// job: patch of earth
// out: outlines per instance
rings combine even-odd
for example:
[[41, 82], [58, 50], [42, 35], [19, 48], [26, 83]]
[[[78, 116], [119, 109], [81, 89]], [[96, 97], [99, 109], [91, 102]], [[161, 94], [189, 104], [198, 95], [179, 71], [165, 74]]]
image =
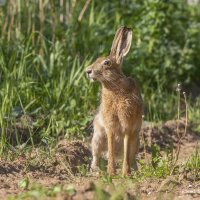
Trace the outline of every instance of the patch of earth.
[[[148, 123], [144, 123], [144, 124], [141, 130], [141, 139], [140, 144], [139, 157], [143, 157], [144, 159], [145, 153], [147, 157], [151, 157], [152, 150], [152, 146], [156, 145], [160, 148], [161, 152], [167, 150], [171, 150], [174, 154], [178, 148], [180, 146], [179, 161], [183, 161], [187, 159], [192, 153], [198, 145], [198, 141], [200, 140], [200, 135], [193, 130], [192, 124], [188, 123], [186, 128], [186, 123], [185, 118], [181, 118], [179, 121], [175, 120], [171, 120], [164, 122], [166, 123], [156, 125]], [[177, 128], [178, 125], [178, 130]]]
[[184, 179], [180, 180], [175, 176], [170, 176], [165, 179], [150, 180], [142, 182], [140, 185], [141, 199], [144, 200], [156, 200], [161, 199], [170, 200], [172, 199], [177, 200], [185, 200], [200, 199], [200, 182], [198, 181], [194, 183]]
[[[45, 120], [45, 116], [38, 116], [24, 115], [26, 114], [20, 115], [19, 114], [20, 111], [16, 110], [13, 114], [19, 115], [20, 116], [18, 116], [13, 119], [11, 118], [9, 122], [8, 120], [8, 126], [5, 132], [6, 132], [6, 139], [8, 142], [8, 143], [13, 145], [14, 146], [20, 143], [20, 144], [29, 142], [30, 136], [30, 131], [31, 133], [32, 137], [36, 143], [37, 141], [37, 135], [36, 133], [42, 129], [44, 125], [40, 123], [43, 122], [43, 124]], [[0, 129], [0, 136], [1, 134], [1, 127]]]
[[[19, 181], [27, 177], [29, 177], [30, 182], [40, 184], [47, 187], [59, 184], [73, 184], [77, 192], [72, 196], [68, 196], [61, 194], [55, 199], [95, 199], [95, 196], [98, 190], [106, 196], [110, 195], [110, 188], [97, 189], [96, 184], [100, 177], [93, 176], [81, 177], [76, 175], [81, 170], [88, 169], [90, 164], [91, 153], [85, 142], [79, 141], [71, 141], [63, 140], [58, 142], [55, 153], [50, 155], [46, 154], [41, 154], [39, 149], [35, 149], [29, 154], [22, 154], [12, 161], [0, 160], [0, 193], [1, 199], [6, 199], [7, 196], [19, 193], [23, 191], [18, 185]], [[194, 150], [200, 138], [197, 134], [193, 132], [191, 124], [188, 124], [187, 131], [185, 133], [185, 119], [180, 119], [178, 133], [177, 132], [177, 121], [174, 120], [168, 121], [161, 125], [153, 125], [149, 124], [144, 126], [141, 131], [141, 145], [139, 154], [140, 158], [144, 156], [144, 152], [150, 156], [151, 156], [151, 147], [156, 144], [162, 150], [167, 148], [172, 149], [176, 149], [179, 143], [181, 144], [180, 153], [180, 159], [181, 161], [188, 158]], [[126, 188], [123, 198], [130, 199], [135, 199], [139, 194], [139, 199], [149, 199], [151, 200], [166, 197], [165, 199], [184, 199], [189, 199], [200, 198], [200, 184], [197, 180], [194, 184], [188, 177], [183, 175], [183, 178], [175, 180], [171, 177], [164, 180], [160, 179], [154, 180], [149, 180], [141, 182], [133, 188], [133, 184]], [[180, 136], [184, 136], [184, 138], [180, 140]], [[116, 183], [114, 179], [112, 183]]]
[[40, 149], [35, 149], [31, 152], [26, 154], [24, 153], [12, 161], [5, 160], [0, 160], [0, 195], [1, 199], [6, 199], [6, 196], [12, 194], [16, 194], [22, 191], [18, 185], [19, 181], [27, 177], [29, 178], [30, 182], [34, 183], [35, 182], [43, 185], [44, 186], [50, 186], [58, 184], [62, 184], [66, 182], [70, 183], [78, 172], [80, 166], [89, 167], [89, 164], [91, 155], [90, 150], [86, 147], [84, 143], [80, 141], [64, 141], [66, 142], [61, 141], [57, 146], [56, 150], [53, 155], [49, 155], [40, 151]]

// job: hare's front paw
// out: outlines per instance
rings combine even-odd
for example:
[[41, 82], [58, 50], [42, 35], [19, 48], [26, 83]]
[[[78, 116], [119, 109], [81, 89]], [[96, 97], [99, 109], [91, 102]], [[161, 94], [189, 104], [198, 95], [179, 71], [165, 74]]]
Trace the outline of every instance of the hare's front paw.
[[91, 165], [91, 169], [90, 167], [91, 172], [100, 171], [100, 170], [99, 166], [95, 165]]
[[99, 166], [95, 165], [91, 165], [90, 172], [93, 174], [91, 175], [98, 176], [100, 174], [100, 170]]
[[131, 170], [129, 166], [128, 165], [124, 165], [122, 169], [122, 175], [125, 176], [130, 176], [131, 174]]

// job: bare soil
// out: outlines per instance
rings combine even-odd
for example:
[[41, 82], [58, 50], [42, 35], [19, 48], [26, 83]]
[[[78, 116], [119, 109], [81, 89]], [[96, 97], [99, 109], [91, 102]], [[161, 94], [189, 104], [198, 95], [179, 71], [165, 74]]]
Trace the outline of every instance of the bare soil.
[[[51, 187], [58, 184], [61, 185], [73, 185], [75, 191], [73, 195], [67, 195], [63, 193], [59, 193], [55, 199], [84, 199], [96, 199], [97, 189], [96, 185], [98, 185], [98, 191], [107, 197], [109, 197], [114, 192], [118, 193], [118, 185], [124, 185], [124, 192], [120, 199], [176, 199], [181, 200], [200, 199], [200, 181], [198, 180], [194, 181], [191, 173], [186, 171], [180, 174], [170, 176], [164, 179], [148, 178], [142, 181], [138, 181], [130, 179], [118, 179], [113, 178], [112, 184], [103, 184], [99, 175], [96, 175], [88, 173], [91, 159], [91, 153], [87, 144], [82, 141], [71, 141], [64, 140], [59, 141], [54, 151], [48, 154], [43, 152], [39, 149], [34, 149], [27, 153], [22, 153], [17, 156], [11, 157], [12, 153], [8, 153], [8, 157], [0, 159], [0, 199], [7, 199], [10, 195], [14, 195], [23, 192], [28, 191], [30, 187], [25, 190], [19, 187], [19, 182], [25, 178], [28, 177], [31, 186], [35, 183], [40, 184], [46, 187]], [[200, 136], [192, 130], [192, 126], [189, 124], [185, 136], [185, 120], [183, 118], [178, 124], [178, 135], [177, 132], [177, 121], [172, 120], [159, 125], [153, 125], [149, 123], [145, 124], [141, 131], [141, 143], [140, 147], [139, 158], [147, 159], [147, 163], [151, 157], [152, 146], [156, 144], [162, 152], [166, 149], [173, 149], [175, 153], [180, 143], [180, 151], [178, 163], [186, 162], [187, 160], [194, 150], [200, 138]], [[185, 137], [180, 140], [183, 135]]]

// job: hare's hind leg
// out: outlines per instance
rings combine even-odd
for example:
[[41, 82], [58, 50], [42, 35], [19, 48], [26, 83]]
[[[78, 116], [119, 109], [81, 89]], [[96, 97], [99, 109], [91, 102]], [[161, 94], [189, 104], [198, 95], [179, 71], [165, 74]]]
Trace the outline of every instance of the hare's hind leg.
[[130, 141], [130, 150], [129, 154], [130, 156], [130, 160], [131, 168], [132, 166], [134, 170], [138, 170], [136, 159], [136, 156], [138, 152], [139, 146], [139, 132], [135, 132], [132, 136], [131, 134]]
[[133, 133], [135, 134], [125, 134], [124, 139], [124, 155], [123, 166], [123, 170], [122, 168], [123, 175], [129, 175], [131, 172], [131, 168], [132, 166], [134, 170], [136, 170], [138, 169], [136, 161], [136, 156], [138, 151], [139, 145], [139, 134], [137, 133]]
[[106, 151], [107, 143], [105, 131], [104, 127], [102, 127], [97, 121], [95, 122], [94, 123], [94, 134], [92, 140], [92, 157], [91, 170], [94, 171], [99, 170], [99, 163], [101, 155], [103, 151]]

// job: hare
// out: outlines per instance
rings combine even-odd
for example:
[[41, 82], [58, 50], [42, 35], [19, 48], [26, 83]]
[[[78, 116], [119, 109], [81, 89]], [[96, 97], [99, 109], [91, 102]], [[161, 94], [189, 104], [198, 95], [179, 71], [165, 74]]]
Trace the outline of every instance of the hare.
[[139, 133], [142, 123], [143, 103], [139, 89], [135, 81], [131, 78], [124, 75], [122, 71], [122, 62], [124, 57], [126, 56], [130, 49], [132, 40], [132, 29], [125, 27], [120, 27], [116, 33], [112, 45], [110, 55], [106, 57], [100, 57], [86, 69], [87, 76], [91, 79], [99, 81], [102, 85], [101, 98], [101, 102], [98, 113], [96, 115], [93, 124], [94, 128], [94, 132], [92, 140], [92, 152], [93, 158], [91, 166], [92, 169], [97, 169], [99, 164], [99, 160], [103, 151], [108, 151], [108, 165], [107, 170], [110, 176], [116, 173], [115, 162], [115, 154], [120, 148], [124, 148], [123, 155], [123, 166], [122, 171], [123, 175], [129, 175], [132, 167], [137, 170], [136, 156], [139, 146]]

